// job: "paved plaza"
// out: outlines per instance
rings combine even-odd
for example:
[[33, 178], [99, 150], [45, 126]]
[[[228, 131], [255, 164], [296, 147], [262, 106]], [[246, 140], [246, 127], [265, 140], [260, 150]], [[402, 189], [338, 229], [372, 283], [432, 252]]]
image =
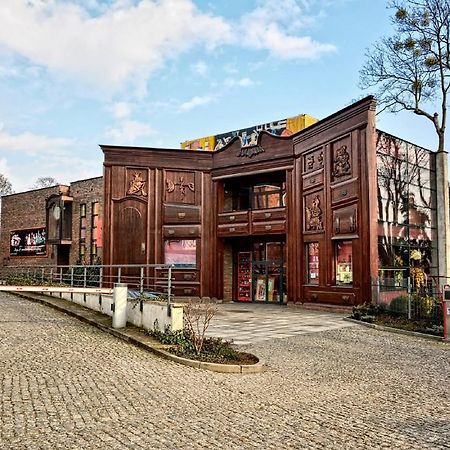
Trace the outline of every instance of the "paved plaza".
[[284, 338], [275, 337], [241, 347], [265, 359], [270, 369], [262, 374], [223, 374], [203, 371], [166, 361], [53, 309], [6, 294], [0, 294], [0, 446], [1, 450], [181, 449], [450, 449], [450, 346], [441, 343], [354, 326], [301, 334]]
[[264, 342], [273, 339], [280, 339], [315, 332], [340, 329], [345, 327], [354, 326], [354, 324], [343, 321], [344, 314], [338, 314], [306, 310], [295, 307], [287, 307], [283, 305], [275, 305], [248, 303], [225, 303], [218, 305], [218, 310], [211, 322], [208, 331], [208, 335], [231, 340], [238, 345], [244, 345]]

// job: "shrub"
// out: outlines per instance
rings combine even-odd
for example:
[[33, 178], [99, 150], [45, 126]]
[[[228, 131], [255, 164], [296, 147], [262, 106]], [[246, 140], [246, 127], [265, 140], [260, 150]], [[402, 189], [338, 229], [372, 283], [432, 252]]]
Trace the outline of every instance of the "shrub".
[[396, 297], [391, 301], [391, 302], [389, 306], [389, 311], [390, 313], [403, 314], [407, 314], [408, 312], [408, 305], [409, 299], [408, 295], [404, 295]]
[[368, 322], [373, 322], [375, 316], [377, 316], [385, 311], [385, 304], [375, 305], [368, 303], [364, 303], [364, 304], [353, 307], [352, 311], [352, 315], [351, 317], [357, 320], [360, 320]]

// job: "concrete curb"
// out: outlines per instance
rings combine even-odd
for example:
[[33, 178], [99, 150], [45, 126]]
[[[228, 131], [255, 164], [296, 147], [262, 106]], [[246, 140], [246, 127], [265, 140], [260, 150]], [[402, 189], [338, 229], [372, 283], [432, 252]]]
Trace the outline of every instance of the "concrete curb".
[[[183, 358], [173, 354], [163, 349], [169, 347], [159, 343], [153, 343], [153, 339], [142, 333], [141, 329], [133, 326], [123, 330], [113, 328], [85, 315], [76, 312], [76, 308], [82, 308], [82, 311], [94, 315], [94, 313], [101, 314], [77, 304], [68, 302], [74, 309], [68, 309], [61, 305], [57, 305], [54, 301], [65, 300], [51, 297], [47, 300], [44, 295], [28, 295], [24, 292], [11, 292], [13, 295], [48, 306], [59, 311], [67, 314], [127, 342], [150, 352], [165, 359], [194, 368], [212, 371], [222, 373], [237, 373], [242, 374], [261, 373], [267, 370], [265, 362], [261, 360], [252, 365], [244, 365], [222, 364], [205, 362]], [[109, 322], [110, 318], [107, 316], [106, 316]]]
[[445, 340], [443, 337], [425, 334], [425, 333], [416, 332], [397, 328], [389, 327], [372, 323], [365, 322], [351, 318], [345, 317], [343, 320], [374, 329], [381, 331], [391, 332], [392, 333], [406, 335], [426, 339], [446, 343], [450, 343], [450, 341]]

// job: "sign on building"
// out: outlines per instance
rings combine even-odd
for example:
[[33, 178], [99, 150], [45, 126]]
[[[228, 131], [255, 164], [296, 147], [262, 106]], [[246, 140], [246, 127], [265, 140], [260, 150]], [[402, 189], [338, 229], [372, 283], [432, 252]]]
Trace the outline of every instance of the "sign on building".
[[46, 228], [34, 228], [32, 229], [18, 230], [10, 232], [10, 256], [46, 256]]

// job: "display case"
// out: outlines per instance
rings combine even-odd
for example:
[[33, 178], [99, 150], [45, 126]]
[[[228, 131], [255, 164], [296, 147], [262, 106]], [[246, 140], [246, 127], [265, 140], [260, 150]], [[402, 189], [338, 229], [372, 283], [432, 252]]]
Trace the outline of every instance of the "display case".
[[336, 274], [336, 285], [352, 285], [353, 281], [352, 258], [352, 241], [337, 241], [335, 244], [335, 252]]
[[239, 301], [252, 301], [252, 285], [251, 252], [239, 252], [238, 255], [237, 276], [238, 298]]
[[307, 257], [307, 283], [317, 285], [319, 284], [319, 242], [311, 242], [306, 245], [307, 249], [306, 253]]

